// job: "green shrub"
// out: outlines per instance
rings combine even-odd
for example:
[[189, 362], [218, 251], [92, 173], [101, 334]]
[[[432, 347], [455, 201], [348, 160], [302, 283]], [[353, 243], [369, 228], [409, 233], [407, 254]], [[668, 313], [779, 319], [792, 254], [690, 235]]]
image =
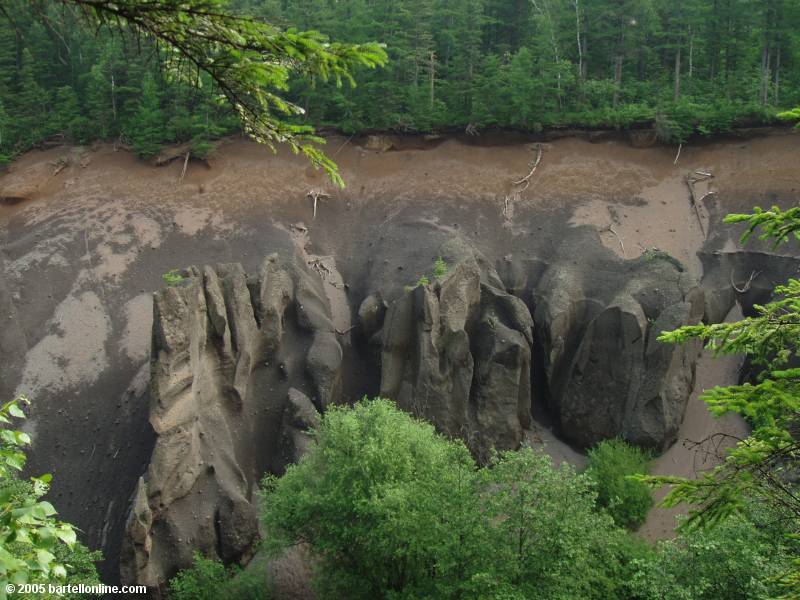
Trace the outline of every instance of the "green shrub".
[[200, 137], [193, 140], [190, 150], [191, 156], [203, 160], [209, 158], [215, 149], [215, 145], [207, 139]]
[[170, 595], [170, 600], [215, 600], [224, 589], [226, 583], [233, 575], [221, 562], [205, 558], [199, 554], [195, 554], [193, 566], [181, 571], [172, 578], [169, 583]]
[[185, 279], [183, 275], [181, 275], [180, 270], [174, 269], [166, 273], [162, 274], [162, 279], [167, 286], [171, 287], [175, 286], [179, 284]]
[[654, 127], [657, 139], [662, 142], [669, 143], [685, 143], [694, 130], [694, 126], [692, 122], [673, 115], [669, 113], [659, 112], [656, 116], [654, 122]]
[[192, 567], [183, 570], [176, 574], [169, 582], [169, 600], [267, 600], [271, 595], [270, 590], [264, 581], [259, 581], [256, 577], [236, 566], [227, 567], [220, 561], [206, 558], [196, 552]]
[[319, 596], [325, 598], [383, 598], [391, 591], [425, 597], [433, 596], [436, 585], [454, 585], [458, 567], [481, 552], [477, 524], [467, 520], [466, 512], [470, 510], [469, 494], [474, 477], [474, 464], [465, 445], [439, 437], [431, 425], [420, 423], [385, 400], [358, 403], [353, 407], [330, 407], [324, 414], [314, 443], [300, 462], [288, 468], [283, 478], [265, 478], [262, 511], [264, 531], [270, 532], [264, 547], [276, 553], [302, 539], [307, 541], [320, 559]]
[[[524, 446], [521, 450], [501, 453], [488, 468], [480, 469], [480, 501], [473, 507], [484, 532], [483, 555], [479, 573], [489, 573], [494, 581], [505, 586], [502, 590], [515, 592], [510, 597], [522, 599], [607, 599], [627, 597], [625, 586], [636, 560], [646, 549], [623, 530], [616, 527], [608, 513], [595, 510], [596, 498], [592, 480], [566, 463], [555, 469], [549, 456]], [[499, 597], [476, 589], [473, 598], [490, 598]]]
[[[20, 479], [20, 472], [24, 469], [27, 458], [25, 452], [32, 441], [26, 433], [11, 428], [13, 420], [26, 418], [22, 408], [30, 403], [24, 395], [13, 400], [0, 405], [0, 597], [4, 597], [6, 586], [10, 583], [14, 584], [50, 582], [70, 583], [70, 575], [97, 577], [92, 564], [92, 554], [87, 562], [85, 549], [78, 548], [76, 532], [72, 525], [57, 521], [55, 517], [57, 512], [50, 502], [40, 499], [48, 493], [51, 476], [47, 474], [26, 480]], [[80, 573], [61, 560], [74, 558], [81, 565]]]
[[790, 564], [781, 545], [782, 536], [776, 536], [758, 528], [744, 516], [738, 515], [724, 520], [713, 528], [691, 530], [681, 533], [677, 539], [661, 542], [653, 559], [639, 561], [638, 569], [631, 579], [632, 597], [643, 600], [673, 599], [678, 600], [734, 600], [775, 598], [780, 595], [779, 577]]
[[786, 111], [778, 113], [777, 117], [782, 120], [793, 121], [797, 121], [796, 127], [800, 128], [800, 107], [799, 107]]
[[650, 458], [648, 454], [620, 439], [605, 440], [589, 451], [587, 474], [595, 482], [598, 505], [608, 511], [617, 525], [631, 529], [636, 529], [642, 525], [653, 502], [649, 488], [643, 483], [630, 478], [631, 475], [646, 474]]
[[268, 477], [264, 482], [262, 512], [266, 550], [275, 554], [300, 541], [306, 542], [319, 560], [316, 582], [319, 598], [420, 598], [511, 599], [624, 598], [631, 567], [642, 554], [641, 547], [604, 512], [596, 510], [592, 480], [565, 465], [555, 470], [549, 457], [528, 447], [496, 455], [488, 466], [479, 469], [462, 442], [449, 440], [436, 433], [433, 427], [397, 410], [389, 400], [361, 401], [353, 407], [332, 407], [324, 415], [314, 443], [300, 462], [288, 468], [283, 478]]
[[433, 274], [436, 279], [440, 279], [444, 277], [448, 272], [448, 268], [446, 263], [441, 256], [437, 258], [434, 264]]

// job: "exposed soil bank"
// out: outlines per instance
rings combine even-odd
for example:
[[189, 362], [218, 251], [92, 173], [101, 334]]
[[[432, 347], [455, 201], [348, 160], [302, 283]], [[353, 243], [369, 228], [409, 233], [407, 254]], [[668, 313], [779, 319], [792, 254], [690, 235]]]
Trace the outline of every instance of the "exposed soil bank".
[[[24, 391], [35, 400], [27, 427], [36, 436], [30, 469], [54, 473], [53, 499], [64, 517], [84, 530], [86, 543], [106, 553], [105, 579], [114, 581], [122, 527], [132, 492], [150, 457], [153, 435], [149, 424], [146, 393], [153, 291], [163, 287], [162, 273], [188, 265], [240, 261], [248, 272], [255, 272], [265, 255], [284, 248], [285, 231], [298, 224], [308, 229], [303, 251], [335, 263], [352, 314], [338, 314], [343, 328], [371, 288], [368, 272], [401, 288], [432, 269], [431, 232], [458, 232], [498, 266], [500, 275], [556, 247], [568, 229], [584, 226], [598, 230], [604, 245], [628, 259], [654, 246], [671, 254], [700, 276], [699, 250], [733, 250], [738, 232], [720, 224], [722, 214], [770, 204], [793, 205], [800, 199], [800, 135], [786, 135], [684, 146], [677, 166], [673, 147], [634, 148], [626, 142], [566, 138], [544, 143], [542, 162], [522, 194], [511, 183], [527, 173], [536, 154], [530, 143], [445, 139], [384, 153], [335, 136], [328, 141], [328, 152], [339, 163], [348, 188], [338, 192], [301, 159], [283, 151], [276, 155], [248, 141], [226, 140], [208, 165], [191, 162], [182, 183], [179, 161], [156, 169], [110, 147], [60, 148], [26, 154], [0, 177], [0, 197], [20, 199], [0, 206], [0, 398]], [[696, 439], [725, 426], [710, 420], [703, 406], [692, 399], [680, 438]], [[350, 400], [378, 391], [377, 375], [362, 365], [351, 364], [344, 392]], [[679, 442], [657, 462], [657, 472], [690, 474], [696, 463], [695, 453]], [[685, 174], [699, 170], [715, 174], [698, 192], [705, 198], [698, 217], [690, 204]], [[718, 366], [698, 369], [697, 388], [730, 383], [736, 373]], [[539, 424], [548, 452], [577, 463], [581, 458]], [[669, 522], [656, 516], [645, 526], [645, 535], [654, 538], [669, 534]], [[318, 203], [316, 219], [307, 192], [321, 188], [331, 197]], [[55, 161], [67, 157], [71, 165], [55, 174]], [[376, 254], [375, 243], [397, 252]]]

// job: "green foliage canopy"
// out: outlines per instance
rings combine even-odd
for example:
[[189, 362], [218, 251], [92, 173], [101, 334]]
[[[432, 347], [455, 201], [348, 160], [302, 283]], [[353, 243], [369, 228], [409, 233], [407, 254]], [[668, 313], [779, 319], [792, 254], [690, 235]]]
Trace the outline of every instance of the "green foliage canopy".
[[589, 451], [587, 474], [596, 484], [598, 504], [609, 512], [617, 525], [636, 530], [643, 524], [652, 505], [653, 501], [649, 488], [642, 482], [631, 478], [632, 475], [641, 475], [647, 472], [649, 457], [646, 453], [620, 439], [605, 440]]
[[[99, 556], [88, 554], [77, 542], [76, 533], [72, 525], [55, 520], [56, 510], [49, 502], [40, 499], [46, 494], [51, 476], [47, 475], [31, 478], [29, 482], [20, 480], [17, 475], [24, 467], [26, 458], [24, 450], [30, 443], [30, 437], [23, 432], [9, 428], [13, 419], [25, 419], [22, 407], [29, 403], [25, 397], [19, 397], [0, 406], [0, 599], [4, 600], [6, 596], [6, 585], [62, 579], [76, 573], [85, 581], [96, 580], [96, 573], [90, 563]], [[75, 557], [76, 566], [68, 564]]]
[[[713, 414], [739, 413], [752, 425], [752, 433], [729, 450], [720, 464], [694, 480], [675, 477], [652, 477], [647, 480], [654, 485], [670, 484], [671, 488], [663, 501], [665, 507], [686, 503], [695, 506], [683, 526], [690, 528], [717, 525], [734, 516], [742, 514], [752, 502], [764, 502], [783, 514], [783, 534], [791, 537], [800, 534], [800, 489], [797, 482], [800, 469], [800, 441], [797, 426], [800, 421], [800, 370], [797, 366], [800, 335], [800, 280], [790, 279], [786, 284], [777, 286], [769, 303], [755, 306], [756, 316], [731, 323], [689, 326], [661, 334], [659, 341], [680, 343], [692, 338], [702, 339], [714, 354], [745, 354], [761, 369], [755, 381], [732, 386], [712, 388], [701, 396]], [[743, 242], [758, 233], [761, 239], [771, 239], [776, 245], [798, 236], [800, 229], [800, 213], [796, 207], [785, 211], [774, 207], [767, 211], [756, 208], [752, 214], [730, 214], [726, 221], [748, 225], [742, 236]], [[796, 559], [796, 568], [785, 575], [785, 584], [792, 590], [800, 589], [800, 559]]]
[[775, 598], [781, 591], [778, 579], [789, 562], [780, 538], [763, 523], [754, 522], [740, 514], [713, 528], [693, 529], [682, 534], [677, 539], [661, 542], [650, 560], [637, 560], [637, 568], [631, 582], [632, 596], [638, 600], [734, 600]]
[[263, 484], [263, 525], [267, 534], [266, 547], [275, 553], [290, 545], [304, 541], [321, 560], [317, 581], [321, 597], [378, 598], [605, 598], [621, 596], [625, 578], [617, 576], [631, 563], [632, 547], [625, 532], [615, 527], [609, 515], [596, 511], [592, 481], [567, 466], [553, 470], [549, 458], [528, 448], [498, 455], [490, 466], [479, 470], [462, 442], [444, 439], [429, 426], [396, 409], [389, 401], [377, 399], [356, 404], [353, 408], [332, 407], [324, 414], [316, 439], [307, 455], [280, 478], [268, 477]]
[[[241, 128], [269, 145], [285, 142], [333, 174], [333, 165], [320, 152], [313, 128], [330, 127], [349, 133], [371, 130], [427, 131], [441, 129], [467, 129], [470, 133], [497, 126], [537, 132], [547, 127], [655, 128], [663, 141], [676, 143], [743, 125], [774, 122], [776, 113], [800, 105], [800, 5], [790, 0], [679, 0], [539, 0], [530, 3], [501, 0], [391, 0], [323, 2], [316, 0], [193, 0], [189, 2], [122, 0], [7, 0], [0, 5], [0, 104], [0, 154], [6, 159], [59, 133], [76, 142], [115, 138], [131, 142], [154, 109], [142, 95], [146, 72], [153, 79], [164, 124], [152, 143], [192, 142], [199, 155], [209, 151], [209, 140]], [[345, 84], [357, 78], [357, 88]]]
[[[134, 126], [129, 128], [136, 151], [145, 156], [154, 154], [160, 143], [168, 141], [162, 132], [164, 121], [152, 73], [141, 78], [141, 101], [125, 106], [125, 96], [135, 96], [137, 72], [152, 70], [142, 59], [129, 66], [120, 58], [129, 42], [157, 54], [162, 68], [162, 86], [199, 90], [210, 85], [212, 92], [203, 99], [206, 104], [224, 100], [234, 109], [246, 133], [265, 145], [286, 144], [295, 152], [303, 153], [316, 167], [321, 167], [336, 183], [343, 185], [335, 165], [316, 145], [324, 141], [313, 133], [313, 127], [290, 120], [305, 111], [284, 95], [293, 72], [338, 87], [344, 82], [354, 84], [352, 71], [358, 67], [374, 68], [385, 63], [385, 52], [378, 43], [351, 44], [332, 42], [316, 31], [300, 32], [293, 28], [281, 29], [257, 18], [231, 12], [228, 0], [193, 0], [189, 2], [154, 0], [144, 3], [134, 0], [61, 0], [31, 7], [19, 2], [0, 11], [7, 19], [0, 31], [0, 53], [6, 36], [6, 48], [21, 50], [23, 59], [6, 65], [0, 56], [0, 78], [13, 83], [9, 96], [29, 125], [16, 130], [16, 143], [24, 149], [56, 131], [90, 127], [91, 120], [98, 119], [94, 137], [105, 137], [119, 127], [121, 114], [128, 114]], [[87, 46], [87, 24], [95, 29], [104, 27], [110, 32], [89, 73], [69, 82], [69, 88], [83, 88], [89, 109], [89, 121], [65, 113], [74, 112], [74, 103], [68, 102], [49, 119], [49, 90], [41, 86], [36, 76], [40, 66], [30, 52], [35, 40], [24, 37], [43, 38], [64, 65], [72, 61], [72, 45]], [[83, 36], [67, 32], [70, 26], [84, 26]], [[62, 56], [62, 44], [66, 49], [66, 57]]]

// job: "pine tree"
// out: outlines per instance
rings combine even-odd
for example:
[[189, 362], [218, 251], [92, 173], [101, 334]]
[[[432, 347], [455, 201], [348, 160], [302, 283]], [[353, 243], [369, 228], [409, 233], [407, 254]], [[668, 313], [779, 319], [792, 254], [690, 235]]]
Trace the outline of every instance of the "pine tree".
[[9, 126], [9, 118], [8, 114], [5, 110], [2, 99], [0, 99], [0, 165], [2, 165], [10, 159], [10, 141], [11, 139], [8, 132]]
[[130, 140], [136, 153], [143, 157], [151, 157], [158, 153], [165, 138], [165, 120], [160, 105], [156, 84], [151, 74], [146, 73], [142, 82], [141, 100], [135, 117], [132, 122], [132, 126], [128, 134]]
[[49, 94], [38, 82], [35, 77], [35, 61], [29, 49], [25, 48], [22, 53], [21, 64], [14, 105], [14, 122], [17, 136], [27, 144], [32, 145], [41, 142], [50, 132], [48, 115], [49, 111]]
[[79, 98], [71, 86], [62, 86], [56, 90], [56, 94], [51, 121], [51, 127], [54, 131], [63, 133], [71, 139], [75, 139], [73, 128], [76, 120], [80, 115], [79, 106]]

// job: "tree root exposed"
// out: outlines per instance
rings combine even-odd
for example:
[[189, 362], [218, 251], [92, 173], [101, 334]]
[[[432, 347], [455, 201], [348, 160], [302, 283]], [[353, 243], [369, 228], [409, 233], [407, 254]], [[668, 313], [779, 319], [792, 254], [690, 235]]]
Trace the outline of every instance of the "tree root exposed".
[[748, 279], [741, 288], [737, 287], [734, 281], [733, 276], [733, 271], [731, 271], [730, 277], [730, 281], [731, 285], [736, 292], [740, 293], [744, 293], [749, 290], [754, 279], [760, 275], [761, 271], [752, 271]]
[[318, 200], [325, 200], [331, 197], [330, 195], [320, 190], [312, 189], [307, 192], [307, 197], [313, 200], [313, 214], [312, 219], [315, 219], [317, 210]]
[[543, 153], [543, 149], [541, 144], [537, 144], [537, 157], [532, 166], [529, 173], [524, 177], [516, 181], [512, 182], [513, 185], [520, 185], [524, 184], [524, 187], [519, 191], [520, 193], [524, 191], [529, 187], [531, 178], [541, 161]]
[[617, 239], [620, 245], [623, 254], [623, 258], [627, 258], [625, 249], [623, 241], [620, 235], [616, 231], [613, 227], [613, 224], [609, 224], [604, 231], [608, 231], [614, 235]]

